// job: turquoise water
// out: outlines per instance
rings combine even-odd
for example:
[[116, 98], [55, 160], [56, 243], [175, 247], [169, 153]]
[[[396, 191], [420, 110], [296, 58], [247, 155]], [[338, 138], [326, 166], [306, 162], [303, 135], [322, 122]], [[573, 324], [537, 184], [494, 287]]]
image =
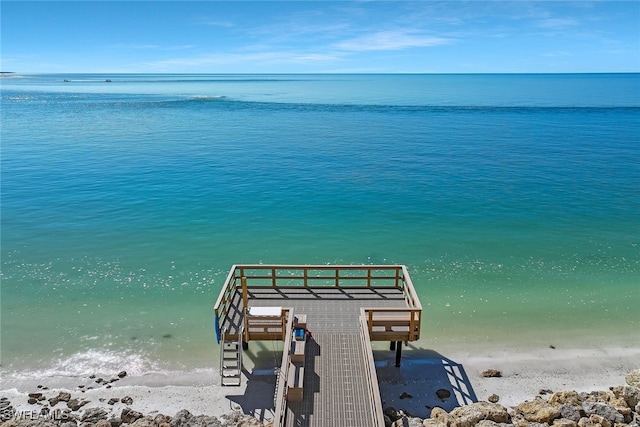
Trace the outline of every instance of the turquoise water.
[[508, 348], [638, 345], [640, 266], [640, 74], [595, 74], [591, 75], [26, 75], [2, 79], [2, 226], [1, 353], [4, 378], [44, 375], [75, 375], [126, 368], [131, 374], [215, 368], [217, 359], [211, 308], [232, 263], [400, 263], [408, 266], [425, 309], [421, 346], [443, 352], [462, 346]]

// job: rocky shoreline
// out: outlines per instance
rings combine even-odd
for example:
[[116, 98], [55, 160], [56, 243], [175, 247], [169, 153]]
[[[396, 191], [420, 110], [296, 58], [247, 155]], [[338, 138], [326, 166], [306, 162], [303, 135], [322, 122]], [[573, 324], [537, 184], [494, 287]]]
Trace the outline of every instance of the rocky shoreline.
[[[498, 403], [499, 396], [490, 396], [489, 401], [482, 401], [455, 408], [449, 412], [436, 406], [432, 409], [430, 418], [422, 419], [391, 407], [385, 408], [385, 426], [390, 427], [571, 427], [640, 427], [640, 369], [628, 374], [625, 379], [628, 385], [611, 387], [605, 391], [584, 392], [540, 390], [540, 395], [509, 408]], [[50, 390], [46, 387], [39, 386], [39, 390], [27, 395], [29, 410], [16, 410], [13, 406], [24, 407], [24, 402], [13, 402], [7, 397], [0, 398], [0, 427], [251, 427], [270, 426], [237, 410], [221, 416], [195, 415], [184, 409], [171, 416], [158, 413], [143, 414], [129, 407], [134, 402], [130, 396], [114, 397], [110, 399], [100, 399], [100, 406], [83, 409], [90, 401], [80, 396], [75, 396], [64, 390]], [[99, 382], [109, 385], [117, 379]], [[127, 376], [122, 371], [117, 378]]]

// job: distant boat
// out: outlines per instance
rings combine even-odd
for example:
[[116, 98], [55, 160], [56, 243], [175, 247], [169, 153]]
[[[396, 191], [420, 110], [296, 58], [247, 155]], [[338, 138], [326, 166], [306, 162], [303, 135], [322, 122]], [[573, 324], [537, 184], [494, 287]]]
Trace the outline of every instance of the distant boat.
[[112, 82], [112, 80], [110, 79], [106, 79], [105, 82]]
[[64, 79], [64, 82], [70, 82], [70, 80], [66, 79]]

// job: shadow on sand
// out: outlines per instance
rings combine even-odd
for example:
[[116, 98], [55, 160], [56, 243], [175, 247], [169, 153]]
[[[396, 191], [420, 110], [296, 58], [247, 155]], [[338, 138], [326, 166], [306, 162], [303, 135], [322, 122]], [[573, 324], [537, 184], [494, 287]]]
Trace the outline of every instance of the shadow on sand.
[[[410, 345], [403, 354], [401, 367], [395, 367], [395, 352], [387, 350], [373, 350], [383, 407], [391, 407], [416, 417], [428, 418], [433, 407], [441, 407], [448, 412], [459, 406], [466, 405], [477, 401], [477, 397], [462, 365], [434, 351], [417, 348]], [[226, 398], [241, 407], [244, 413], [252, 415], [262, 421], [272, 420], [274, 411], [274, 397], [276, 381], [275, 367], [279, 367], [283, 349], [275, 349], [268, 343], [252, 342], [249, 350], [244, 352], [245, 364], [248, 368], [243, 371], [243, 384], [247, 388], [230, 387]], [[295, 416], [305, 420], [310, 414], [312, 409], [300, 404], [295, 404], [291, 407]], [[319, 352], [319, 347], [307, 354], [306, 365], [312, 365]], [[318, 384], [320, 380], [311, 381], [314, 369], [305, 370], [305, 384]]]
[[225, 397], [234, 403], [240, 406], [245, 414], [249, 414], [264, 422], [272, 419], [274, 414], [274, 399], [276, 380], [275, 368], [280, 366], [280, 360], [282, 356], [282, 350], [274, 348], [269, 342], [252, 342], [248, 351], [243, 352], [243, 365], [250, 367], [247, 369], [243, 368], [242, 382], [245, 388], [235, 387], [228, 387], [229, 392]]
[[395, 367], [395, 352], [386, 350], [374, 350], [374, 356], [382, 400], [383, 408], [392, 407], [398, 410], [402, 410], [411, 415], [422, 418], [429, 418], [432, 408], [441, 407], [448, 412], [456, 407], [476, 402], [477, 398], [469, 379], [462, 365], [432, 350], [419, 349], [409, 346], [408, 351], [403, 352], [401, 367]]

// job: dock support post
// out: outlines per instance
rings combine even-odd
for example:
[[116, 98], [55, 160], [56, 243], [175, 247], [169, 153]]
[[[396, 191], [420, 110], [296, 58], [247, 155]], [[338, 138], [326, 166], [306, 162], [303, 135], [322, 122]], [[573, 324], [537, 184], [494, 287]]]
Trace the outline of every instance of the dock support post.
[[397, 341], [396, 343], [395, 341], [396, 352], [395, 365], [396, 367], [400, 367], [401, 363], [402, 345], [402, 341]]
[[394, 341], [390, 341], [390, 350], [396, 350], [396, 342]]

